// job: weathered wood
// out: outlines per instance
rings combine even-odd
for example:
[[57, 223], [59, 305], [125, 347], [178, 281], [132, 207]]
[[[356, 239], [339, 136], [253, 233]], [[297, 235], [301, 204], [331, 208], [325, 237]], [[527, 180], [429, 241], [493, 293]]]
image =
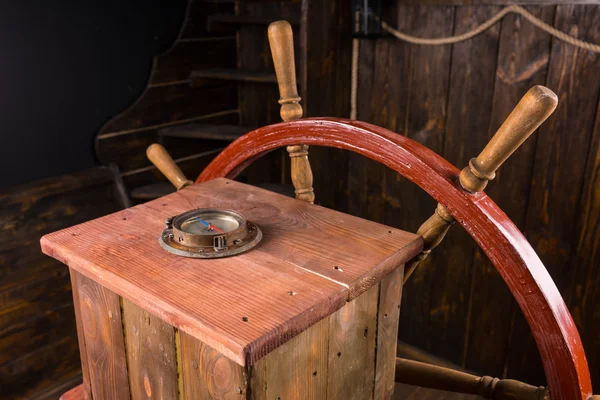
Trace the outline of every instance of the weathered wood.
[[361, 296], [348, 303], [341, 309], [329, 317], [329, 333], [327, 398], [338, 399], [361, 399], [372, 398], [374, 389], [375, 371], [375, 355], [377, 332], [377, 310], [379, 295], [379, 285], [370, 289]]
[[[510, 346], [511, 326], [517, 306], [504, 282], [482, 251], [477, 248], [473, 262], [471, 292], [469, 297], [470, 319], [466, 336], [466, 346], [463, 365], [471, 371], [483, 371], [489, 375], [505, 377], [506, 353], [514, 351]], [[482, 86], [494, 86], [489, 134], [495, 132], [529, 88], [538, 84], [544, 84], [550, 52], [551, 37], [519, 16], [509, 15], [503, 19], [500, 31], [499, 46], [494, 82]], [[512, 220], [519, 229], [523, 230], [533, 168], [537, 137], [533, 136], [521, 145], [519, 149], [500, 169], [493, 184], [486, 188], [486, 192]], [[555, 7], [528, 7], [527, 10], [551, 25]], [[484, 111], [475, 107], [488, 97], [487, 91], [479, 91], [476, 103], [470, 104], [467, 121], [477, 117]], [[464, 145], [476, 142], [480, 149], [483, 145], [481, 135], [469, 135], [460, 139]], [[467, 242], [461, 239], [453, 245], [457, 252], [466, 250]], [[446, 138], [450, 140], [458, 133], [455, 131]], [[468, 133], [461, 125], [458, 131]], [[465, 165], [463, 161], [455, 165]], [[507, 310], [500, 313], [496, 310]]]
[[[600, 82], [595, 78], [600, 67], [600, 57], [596, 54], [572, 46], [554, 38], [545, 86], [553, 88], [560, 100], [560, 107], [539, 130], [534, 167], [524, 230], [560, 290], [566, 292], [577, 289], [569, 287], [572, 270], [569, 264], [570, 255], [576, 251], [577, 237], [575, 233], [577, 213], [579, 209], [585, 174], [586, 160], [590, 147], [594, 120], [597, 110], [597, 101], [600, 91]], [[511, 348], [506, 372], [510, 377], [535, 384], [543, 384], [539, 358], [531, 336], [523, 318], [517, 312], [511, 336]], [[555, 25], [561, 31], [576, 32], [579, 38], [600, 43], [600, 6], [585, 6], [561, 5], [556, 8]]]
[[0, 339], [0, 388], [0, 398], [34, 397], [49, 390], [64, 379], [80, 373], [80, 364], [68, 271], [64, 266], [45, 256], [36, 243], [43, 234], [112, 212], [116, 209], [112, 193], [112, 176], [108, 168], [94, 168], [71, 174], [42, 180], [6, 189], [0, 193], [0, 228], [3, 233], [0, 238]]
[[[422, 242], [417, 236], [232, 181], [219, 179], [199, 185], [192, 185], [176, 193], [118, 213], [46, 236], [42, 240], [43, 250], [77, 270], [93, 276], [99, 283], [195, 337], [240, 364], [251, 363], [341, 307], [348, 298], [353, 299], [372, 287], [390, 272], [421, 250]], [[240, 211], [251, 221], [257, 221], [264, 235], [262, 243], [253, 251], [231, 259], [198, 260], [178, 257], [163, 250], [156, 242], [166, 218], [191, 209], [205, 207], [227, 208]], [[324, 242], [330, 246], [327, 252], [319, 251]], [[198, 262], [208, 267], [197, 270]], [[228, 299], [227, 307], [223, 307], [223, 299]], [[199, 298], [198, 291], [206, 294]]]
[[400, 267], [391, 273], [381, 281], [380, 286], [378, 308], [377, 313], [377, 334], [376, 357], [373, 399], [391, 399], [394, 392], [394, 361], [396, 357], [396, 353], [398, 329], [403, 281], [404, 268]]
[[77, 336], [78, 340], [83, 382], [81, 386], [82, 390], [82, 398], [86, 400], [92, 400], [92, 393], [90, 377], [90, 365], [88, 361], [85, 342], [85, 337], [84, 333], [82, 315], [81, 310], [83, 306], [80, 301], [79, 284], [80, 280], [78, 272], [70, 268], [69, 269], [70, 275], [73, 292], [72, 290], [73, 297], [74, 309], [76, 321]]
[[[240, 124], [258, 127], [280, 122], [280, 107], [277, 102], [279, 98], [277, 86], [258, 83], [246, 82], [238, 86], [238, 92], [240, 116]], [[258, 25], [241, 25], [238, 30], [238, 51], [237, 56], [238, 68], [249, 71], [274, 73], [274, 69], [265, 27]], [[256, 184], [267, 183], [288, 183], [290, 178], [287, 153], [282, 149], [257, 162], [248, 169], [244, 175], [248, 183]], [[300, 11], [302, 2], [277, 1], [261, 2], [253, 2], [237, 1], [236, 6], [236, 16], [258, 18], [271, 18], [275, 20], [300, 19]], [[306, 58], [301, 60], [299, 48], [296, 48], [296, 54], [299, 65], [306, 62]], [[298, 35], [300, 30], [296, 29], [294, 33], [294, 43], [300, 43]]]
[[203, 152], [215, 148], [222, 147], [222, 143], [209, 140], [168, 137], [161, 135], [161, 129], [176, 129], [180, 126], [193, 123], [210, 124], [236, 124], [239, 119], [237, 109], [231, 109], [209, 114], [193, 117], [188, 120], [169, 122], [121, 134], [102, 136], [96, 141], [96, 152], [104, 163], [116, 163], [123, 174], [124, 173], [152, 165], [145, 155], [146, 148], [153, 143], [160, 142], [168, 148], [175, 159]]
[[176, 400], [178, 396], [174, 328], [158, 318], [125, 299], [122, 299], [122, 314], [127, 357], [127, 365], [132, 399], [167, 399]]
[[[346, 2], [318, 1], [304, 0], [302, 19], [304, 23], [299, 30], [300, 40], [295, 42], [301, 53], [298, 58], [298, 75], [305, 116], [310, 117], [322, 116], [349, 117], [350, 101], [351, 40], [349, 40], [351, 29], [350, 17], [351, 9]], [[332, 148], [314, 147], [310, 150], [311, 167], [315, 171], [328, 171], [318, 175], [312, 185], [317, 196], [318, 204], [344, 212], [348, 210], [348, 201], [347, 190], [348, 186], [347, 171], [350, 153]], [[326, 23], [316, 21], [327, 21]]]
[[181, 332], [181, 351], [183, 390], [183, 398], [188, 399], [244, 399], [247, 392], [248, 380], [244, 368], [190, 335]]
[[325, 318], [289, 342], [268, 354], [266, 358], [256, 365], [259, 369], [262, 362], [264, 370], [262, 379], [256, 379], [252, 388], [256, 399], [308, 399], [326, 398], [327, 392], [328, 372], [328, 344], [331, 333], [330, 328], [329, 318]]
[[[493, 87], [500, 28], [498, 24], [473, 39], [452, 45], [448, 99], [446, 110], [447, 117], [445, 126], [443, 151], [441, 153], [449, 162], [458, 167], [466, 167], [470, 158], [478, 154], [488, 141], [488, 132], [491, 115], [492, 93], [488, 91], [482, 91], [482, 87]], [[470, 312], [471, 302], [470, 297], [474, 256], [477, 246], [466, 231], [455, 225], [441, 244], [433, 252], [436, 261], [425, 268], [434, 268], [433, 272], [426, 275], [429, 279], [415, 289], [431, 291], [431, 303], [424, 306], [424, 318], [419, 322], [426, 325], [433, 323], [432, 328], [427, 328], [426, 339], [431, 345], [423, 348], [436, 355], [462, 366], [469, 325], [478, 318]], [[456, 8], [454, 19], [454, 34], [461, 34], [475, 27], [492, 16], [500, 8], [474, 5], [475, 6]], [[412, 336], [418, 335], [417, 330], [407, 327], [408, 321], [403, 321], [406, 330], [412, 330]], [[418, 302], [419, 292], [414, 292], [412, 301]], [[405, 305], [406, 314], [411, 313], [411, 309]], [[409, 341], [408, 337], [401, 339]]]
[[147, 89], [134, 104], [111, 120], [102, 128], [97, 138], [99, 140], [120, 134], [125, 134], [133, 130], [147, 129], [152, 126], [178, 121], [184, 122], [190, 118], [205, 115], [236, 108], [236, 88], [234, 84], [225, 82], [217, 84], [206, 84], [204, 88], [192, 87], [186, 83], [176, 85], [152, 87]]
[[160, 129], [158, 132], [159, 136], [166, 137], [195, 138], [193, 139], [208, 139], [228, 141], [233, 141], [249, 131], [256, 129], [256, 127], [252, 127], [236, 125], [222, 125], [195, 123], [189, 123]]
[[204, 82], [208, 79], [224, 80], [229, 81], [251, 82], [260, 83], [276, 83], [277, 81], [274, 74], [265, 72], [261, 72], [247, 71], [233, 68], [229, 69], [219, 68], [221, 69], [199, 69], [191, 71], [190, 76], [191, 85], [194, 87], [199, 87], [204, 86]]
[[[448, 68], [452, 54], [452, 48], [448, 46], [433, 47], [429, 46], [409, 46], [409, 70], [404, 94], [407, 98], [404, 119], [396, 129], [408, 137], [426, 146], [438, 154], [443, 154], [446, 126], [446, 106], [450, 100], [449, 93], [449, 81], [452, 69]], [[450, 333], [447, 316], [431, 310], [444, 310], [452, 297], [444, 298], [442, 288], [437, 289], [435, 283], [440, 275], [446, 273], [444, 257], [439, 252], [433, 252], [418, 269], [411, 279], [417, 278], [404, 289], [405, 300], [401, 311], [406, 317], [400, 327], [399, 336], [419, 347], [443, 357], [455, 358], [461, 344], [438, 339], [438, 333]], [[384, 191], [393, 195], [393, 200], [399, 209], [395, 214], [397, 221], [395, 225], [411, 231], [416, 231], [420, 225], [430, 217], [436, 206], [435, 202], [421, 190], [401, 179], [388, 180]], [[451, 7], [430, 7], [426, 6], [410, 7], [398, 6], [399, 17], [407, 31], [418, 36], [434, 37], [451, 35], [455, 28], [455, 9]], [[458, 308], [453, 318], [464, 322], [467, 310]], [[429, 327], [418, 332], [410, 328], [416, 325]], [[386, 79], [394, 79], [393, 75]]]
[[[452, 215], [469, 233], [493, 263], [509, 287], [525, 316], [538, 343], [550, 389], [554, 396], [565, 399], [590, 397], [591, 389], [589, 372], [578, 332], [562, 298], [543, 265], [523, 235], [484, 193], [471, 194], [457, 185], [458, 170], [430, 150], [411, 140], [382, 128], [356, 121], [340, 120], [333, 118], [312, 118], [261, 128], [246, 135], [223, 150], [198, 178], [197, 183], [220, 177], [234, 178], [249, 163], [276, 148], [300, 142], [310, 145], [330, 146], [353, 151], [380, 162], [402, 174], [420, 187], [449, 210]], [[571, 371], [567, 374], [565, 368]]]
[[101, 399], [106, 398], [129, 400], [130, 396], [127, 371], [126, 357], [124, 345], [119, 297], [114, 293], [81, 274], [75, 274], [79, 293], [81, 322], [83, 329], [86, 355], [93, 398]]

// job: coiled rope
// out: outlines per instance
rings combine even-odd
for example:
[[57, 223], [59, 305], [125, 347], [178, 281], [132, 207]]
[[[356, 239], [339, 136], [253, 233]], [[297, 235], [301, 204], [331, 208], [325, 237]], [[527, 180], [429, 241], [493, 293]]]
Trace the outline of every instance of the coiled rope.
[[[505, 16], [510, 13], [515, 13], [522, 16], [536, 26], [559, 39], [565, 42], [580, 48], [600, 54], [600, 45], [580, 40], [561, 31], [546, 23], [532, 14], [522, 7], [517, 5], [512, 5], [502, 9], [488, 20], [472, 30], [459, 35], [449, 37], [437, 38], [422, 38], [406, 34], [395, 29], [386, 23], [382, 21], [382, 28], [389, 33], [398, 39], [414, 44], [425, 45], [443, 45], [456, 43], [470, 39], [482, 33], [498, 22]], [[350, 119], [356, 119], [356, 114], [358, 71], [358, 39], [354, 39], [352, 59], [351, 106]]]

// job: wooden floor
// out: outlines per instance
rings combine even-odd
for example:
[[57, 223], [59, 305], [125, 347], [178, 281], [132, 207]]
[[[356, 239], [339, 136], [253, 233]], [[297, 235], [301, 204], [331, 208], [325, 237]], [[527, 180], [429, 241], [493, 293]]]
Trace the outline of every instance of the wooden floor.
[[403, 384], [395, 384], [394, 400], [474, 400], [481, 399], [479, 396], [471, 395], [458, 394], [416, 387]]

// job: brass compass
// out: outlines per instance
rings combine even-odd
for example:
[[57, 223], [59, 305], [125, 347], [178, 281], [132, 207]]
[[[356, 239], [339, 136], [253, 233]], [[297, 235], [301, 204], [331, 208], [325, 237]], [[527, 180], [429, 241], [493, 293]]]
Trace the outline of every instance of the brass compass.
[[262, 232], [258, 227], [250, 222], [240, 213], [230, 210], [208, 208], [191, 210], [165, 220], [166, 228], [159, 237], [159, 243], [165, 250], [180, 256], [205, 259], [226, 257], [246, 252], [258, 244], [262, 238]]

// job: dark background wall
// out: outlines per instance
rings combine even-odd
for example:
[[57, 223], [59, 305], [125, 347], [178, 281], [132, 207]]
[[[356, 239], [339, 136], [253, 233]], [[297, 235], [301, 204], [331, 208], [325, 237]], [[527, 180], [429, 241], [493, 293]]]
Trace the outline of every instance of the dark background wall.
[[96, 165], [93, 147], [93, 140], [101, 125], [136, 99], [144, 87], [152, 64], [152, 57], [166, 50], [174, 40], [182, 24], [185, 8], [185, 0], [155, 0], [143, 1], [92, 0], [88, 1], [29, 2], [5, 1], [0, 6], [0, 85], [2, 93], [0, 97], [0, 169], [5, 172], [0, 187], [6, 187], [39, 179], [76, 171]]

